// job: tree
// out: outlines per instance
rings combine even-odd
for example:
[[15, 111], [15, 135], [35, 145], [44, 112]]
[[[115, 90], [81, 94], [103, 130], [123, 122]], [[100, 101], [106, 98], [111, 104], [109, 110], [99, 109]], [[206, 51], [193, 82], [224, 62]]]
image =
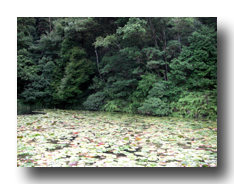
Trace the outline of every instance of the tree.
[[48, 106], [55, 106], [59, 108], [84, 108], [92, 110], [118, 111], [132, 113], [138, 113], [165, 116], [169, 115], [189, 117], [215, 117], [217, 113], [217, 79], [217, 47], [216, 18], [210, 17], [195, 18], [189, 17], [72, 17], [65, 18], [45, 17], [25, 17], [17, 19], [17, 96], [21, 101], [32, 105], [38, 103]]
[[[170, 75], [174, 84], [174, 89], [176, 88], [180, 90], [177, 96], [181, 94], [180, 99], [172, 103], [172, 106], [175, 110], [175, 112], [179, 112], [179, 114], [187, 116], [188, 113], [190, 117], [207, 117], [211, 118], [211, 113], [213, 118], [217, 118], [217, 34], [214, 29], [210, 28], [206, 26], [202, 26], [201, 29], [194, 32], [192, 34], [188, 39], [190, 44], [188, 47], [184, 46], [180, 55], [178, 58], [173, 59], [170, 65], [171, 69], [171, 73]], [[171, 90], [173, 91], [173, 87]]]
[[31, 57], [31, 53], [27, 50], [33, 43], [33, 34], [35, 31], [35, 22], [36, 22], [35, 18], [28, 18], [18, 17], [17, 20], [17, 98], [20, 98], [23, 91], [25, 87], [29, 84], [32, 77], [36, 69], [34, 65], [33, 61]]
[[183, 85], [188, 89], [198, 91], [202, 88], [204, 90], [212, 90], [217, 83], [217, 36], [215, 31], [207, 26], [203, 26], [200, 30], [194, 32], [188, 39], [190, 46], [188, 47], [184, 46], [180, 55], [178, 58], [173, 59], [170, 65], [171, 69], [171, 75], [175, 83], [179, 86]]
[[60, 85], [56, 94], [61, 102], [65, 102], [69, 104], [73, 104], [77, 103], [82, 96], [83, 95], [83, 91], [89, 87], [85, 84], [88, 80], [89, 82], [89, 77], [93, 72], [93, 63], [85, 58], [85, 54], [86, 54], [83, 49], [76, 47], [75, 47], [71, 50], [70, 61], [65, 68], [65, 73], [61, 81]]

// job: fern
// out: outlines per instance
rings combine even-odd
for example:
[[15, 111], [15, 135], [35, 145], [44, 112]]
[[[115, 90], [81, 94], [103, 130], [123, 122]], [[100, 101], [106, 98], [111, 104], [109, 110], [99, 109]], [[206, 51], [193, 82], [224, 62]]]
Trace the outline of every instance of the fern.
[[140, 107], [140, 103], [138, 102], [131, 102], [133, 103], [129, 102], [123, 109], [123, 112], [130, 113], [137, 113], [137, 109]]
[[108, 112], [113, 112], [117, 111], [117, 112], [121, 111], [121, 110], [123, 107], [123, 100], [117, 99], [113, 100], [108, 101], [108, 103], [104, 105], [103, 110], [110, 111]]
[[176, 117], [195, 118], [199, 118], [199, 119], [203, 118], [210, 119], [217, 119], [217, 99], [215, 95], [216, 94], [211, 91], [207, 91], [203, 92], [184, 92], [178, 102], [171, 102], [170, 106], [172, 110], [172, 115]]

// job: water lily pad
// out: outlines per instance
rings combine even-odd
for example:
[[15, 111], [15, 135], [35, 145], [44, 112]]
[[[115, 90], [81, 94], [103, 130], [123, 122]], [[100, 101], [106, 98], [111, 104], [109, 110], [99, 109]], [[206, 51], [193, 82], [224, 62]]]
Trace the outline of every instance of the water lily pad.
[[151, 162], [156, 161], [158, 160], [158, 157], [156, 156], [150, 156], [149, 158], [148, 156], [148, 161], [153, 161]]
[[139, 154], [139, 156], [143, 156], [147, 154], [146, 153], [140, 152], [135, 152], [134, 154], [138, 156]]
[[[37, 114], [29, 116], [18, 116], [17, 123], [17, 162], [19, 167], [30, 167], [30, 164], [25, 160], [32, 159], [37, 161], [31, 167], [35, 167], [39, 166], [44, 167], [91, 167], [117, 167], [190, 167], [217, 167], [217, 132], [214, 130], [217, 126], [217, 122], [212, 122], [207, 125], [202, 122], [197, 122], [193, 125], [185, 120], [173, 118], [173, 124], [169, 121], [172, 119], [155, 117], [144, 117], [136, 114], [132, 117], [128, 114], [123, 114], [103, 112], [94, 112], [62, 110], [56, 111], [45, 110], [46, 115]], [[195, 124], [199, 124], [199, 129], [194, 128]], [[77, 160], [77, 165], [71, 164]], [[73, 115], [79, 118], [72, 118]], [[187, 165], [182, 162], [186, 161]]]

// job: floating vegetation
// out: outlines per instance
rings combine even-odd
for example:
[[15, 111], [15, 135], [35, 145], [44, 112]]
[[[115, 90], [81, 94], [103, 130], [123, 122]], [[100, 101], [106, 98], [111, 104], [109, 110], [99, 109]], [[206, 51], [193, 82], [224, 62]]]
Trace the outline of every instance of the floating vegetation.
[[28, 115], [17, 115], [17, 166], [20, 167], [143, 167], [217, 167], [217, 122], [200, 122], [194, 121], [186, 122], [186, 120], [173, 118], [173, 120], [155, 117], [107, 112], [97, 112], [66, 110], [43, 110], [40, 114]]

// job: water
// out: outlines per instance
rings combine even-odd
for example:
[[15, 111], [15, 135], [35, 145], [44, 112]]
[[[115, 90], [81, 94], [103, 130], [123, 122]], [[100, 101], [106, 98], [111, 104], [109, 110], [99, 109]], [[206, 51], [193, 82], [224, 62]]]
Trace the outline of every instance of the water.
[[28, 115], [41, 114], [45, 114], [47, 113], [39, 112], [41, 110], [37, 110], [33, 109], [35, 110], [31, 109], [17, 109], [17, 115]]

